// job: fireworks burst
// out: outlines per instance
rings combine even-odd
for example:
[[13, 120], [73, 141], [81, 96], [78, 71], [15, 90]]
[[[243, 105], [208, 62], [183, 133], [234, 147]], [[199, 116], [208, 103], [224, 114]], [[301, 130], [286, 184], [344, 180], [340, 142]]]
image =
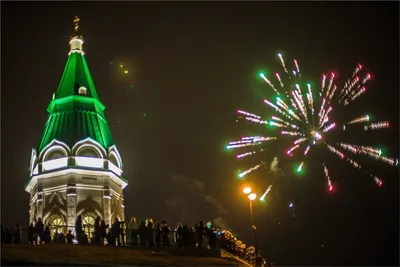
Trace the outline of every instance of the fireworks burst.
[[[355, 168], [362, 169], [361, 165], [345, 154], [361, 154], [394, 166], [398, 166], [398, 160], [384, 156], [381, 150], [373, 147], [341, 143], [329, 143], [325, 137], [336, 131], [344, 131], [361, 126], [361, 130], [368, 131], [389, 128], [389, 122], [385, 121], [371, 122], [371, 117], [365, 114], [345, 122], [334, 121], [330, 118], [334, 108], [347, 106], [366, 92], [366, 85], [372, 77], [370, 73], [365, 73], [363, 66], [359, 63], [350, 78], [339, 88], [335, 83], [335, 74], [322, 75], [321, 83], [317, 86], [319, 91], [313, 91], [311, 84], [302, 82], [300, 67], [297, 60], [293, 60], [293, 70], [289, 71], [282, 55], [278, 54], [279, 59], [284, 71], [283, 75], [275, 72], [276, 85], [263, 73], [259, 75], [265, 82], [277, 95], [275, 101], [265, 99], [264, 103], [272, 108], [276, 114], [269, 119], [265, 119], [258, 115], [242, 110], [237, 111], [238, 117], [254, 124], [264, 124], [282, 129], [277, 137], [253, 136], [242, 137], [241, 140], [229, 143], [227, 149], [251, 148], [251, 151], [243, 152], [237, 155], [237, 159], [251, 157], [265, 150], [266, 142], [273, 140], [280, 140], [284, 138], [291, 140], [291, 144], [286, 150], [286, 155], [291, 156], [295, 153], [303, 153], [303, 161], [297, 166], [297, 172], [301, 172], [307, 158], [316, 146], [324, 148]], [[324, 162], [323, 167], [328, 191], [333, 191], [334, 187], [329, 174], [328, 168]], [[262, 166], [263, 162], [239, 173], [239, 177], [244, 177]], [[381, 179], [365, 170], [368, 176], [380, 187], [383, 183]], [[271, 189], [269, 186], [261, 198], [262, 201]]]

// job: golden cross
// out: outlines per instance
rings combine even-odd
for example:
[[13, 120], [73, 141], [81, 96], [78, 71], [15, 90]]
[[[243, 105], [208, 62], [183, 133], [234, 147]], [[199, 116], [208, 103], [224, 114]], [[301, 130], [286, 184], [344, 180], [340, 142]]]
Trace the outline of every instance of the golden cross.
[[80, 18], [77, 16], [75, 16], [74, 23], [74, 31], [77, 35], [79, 32], [79, 24]]

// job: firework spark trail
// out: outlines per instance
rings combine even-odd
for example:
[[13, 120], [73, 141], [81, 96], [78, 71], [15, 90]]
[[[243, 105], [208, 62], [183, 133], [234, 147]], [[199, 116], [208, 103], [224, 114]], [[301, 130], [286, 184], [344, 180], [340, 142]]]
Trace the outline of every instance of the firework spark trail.
[[347, 124], [363, 123], [364, 122], [369, 121], [370, 118], [369, 115], [363, 115], [365, 116], [358, 117], [348, 122]]
[[239, 154], [236, 156], [238, 159], [243, 158], [248, 156], [253, 155], [257, 152], [255, 151], [251, 151], [253, 152], [248, 152], [241, 154]]
[[271, 190], [272, 189], [272, 185], [270, 185], [262, 196], [261, 195], [260, 201], [264, 201], [265, 198]]
[[294, 63], [296, 67], [297, 73], [299, 74], [299, 78], [301, 75], [298, 63], [296, 59], [294, 59]]
[[331, 123], [330, 125], [326, 126], [323, 130], [324, 134], [325, 133], [333, 129], [336, 125], [335, 123]]
[[287, 155], [289, 155], [295, 150], [300, 147], [298, 144], [294, 146], [287, 151]]
[[[343, 153], [331, 146], [327, 145], [330, 150], [335, 154], [339, 156], [347, 162], [351, 164], [354, 168], [359, 169], [361, 169], [362, 168], [360, 164], [348, 157], [345, 157]], [[383, 183], [383, 181], [379, 178], [373, 175], [366, 171], [366, 175], [367, 173], [374, 181], [378, 186], [379, 187], [381, 187]], [[392, 159], [386, 158], [386, 162], [392, 165], [394, 165], [394, 162], [390, 161], [392, 160], [395, 161]], [[358, 151], [360, 151], [359, 149]], [[332, 148], [329, 148], [330, 147]]]
[[323, 164], [325, 176], [326, 179], [328, 184], [328, 190], [331, 191], [333, 190], [333, 186], [331, 180], [330, 181], [330, 177], [327, 167], [326, 168], [325, 164]]
[[372, 123], [369, 125], [364, 126], [364, 130], [366, 131], [370, 129], [373, 130], [388, 128], [389, 128], [389, 122], [387, 121], [382, 121], [384, 122], [380, 122]]
[[309, 150], [310, 150], [310, 145], [308, 145], [305, 150], [304, 152], [304, 156], [306, 156], [307, 155]]
[[302, 163], [298, 166], [297, 171], [297, 172], [301, 172], [302, 168], [303, 168], [304, 162], [300, 162]]
[[332, 99], [334, 96], [337, 89], [337, 85], [334, 85], [334, 86], [331, 93], [329, 94], [328, 99], [329, 100], [328, 103], [331, 103]]
[[257, 137], [259, 138], [248, 139], [242, 138], [242, 140], [238, 141], [230, 142], [227, 147], [227, 149], [240, 148], [250, 146], [254, 146], [259, 145], [263, 142], [264, 142], [277, 139], [276, 137]]
[[261, 124], [268, 124], [268, 122], [264, 120], [260, 120], [252, 117], [245, 117], [245, 119], [254, 123]]
[[284, 69], [285, 73], [288, 73], [288, 71], [285, 65], [282, 55], [279, 53], [278, 56], [280, 59], [282, 65]]
[[320, 95], [322, 95], [323, 92], [325, 88], [326, 80], [326, 76], [325, 73], [322, 77], [322, 82]]
[[271, 82], [270, 80], [266, 78], [266, 76], [262, 73], [261, 72], [260, 76], [275, 92], [276, 93], [279, 95], [279, 93], [277, 89], [275, 87]]
[[[325, 136], [334, 134], [340, 129], [345, 130], [347, 125], [362, 124], [365, 131], [389, 128], [389, 121], [371, 122], [368, 114], [349, 120], [332, 115], [334, 109], [348, 105], [366, 92], [366, 85], [372, 77], [369, 73], [366, 73], [362, 65], [358, 64], [350, 78], [346, 80], [342, 86], [337, 86], [334, 72], [327, 76], [323, 73], [320, 87], [318, 92], [314, 92], [310, 83], [306, 83], [307, 89], [301, 88], [300, 71], [297, 60], [293, 60], [294, 66], [291, 73], [289, 73], [282, 55], [277, 54], [284, 71], [282, 75], [275, 71], [276, 78], [275, 83], [279, 83], [281, 95], [275, 86], [262, 72], [260, 76], [278, 96], [275, 96], [276, 104], [264, 98], [264, 103], [271, 107], [276, 113], [268, 121], [255, 114], [239, 109], [238, 114], [241, 119], [257, 124], [264, 124], [281, 129], [278, 137], [264, 137], [260, 136], [244, 137], [240, 140], [228, 144], [227, 149], [240, 148], [253, 148], [257, 146], [264, 147], [266, 141], [273, 140], [283, 140], [283, 138], [290, 138], [291, 143], [290, 147], [285, 149], [285, 153], [290, 156], [297, 154], [299, 150], [303, 151], [302, 155], [303, 159], [298, 167], [298, 171], [302, 170], [306, 159], [313, 155], [309, 152], [319, 147], [325, 147], [331, 152], [357, 169], [361, 169], [361, 165], [351, 158], [346, 156], [343, 152], [331, 144], [327, 143]], [[398, 159], [388, 157], [381, 155], [381, 151], [374, 148], [343, 143], [336, 143], [346, 153], [350, 152], [356, 155], [365, 155], [394, 166], [398, 164]], [[251, 149], [253, 150], [245, 152], [235, 155], [239, 159], [256, 155], [265, 150]], [[327, 166], [323, 163], [325, 175], [329, 188], [333, 188]], [[260, 169], [261, 163], [239, 174], [243, 177], [255, 170]], [[368, 174], [378, 186], [382, 186], [382, 180], [374, 175]]]
[[276, 76], [282, 88], [284, 87], [284, 85], [280, 77], [279, 73], [276, 73]]
[[382, 161], [390, 165], [396, 166], [398, 162], [398, 160], [396, 159], [384, 156], [381, 155], [383, 150], [370, 147], [360, 146], [353, 145], [344, 143], [339, 143], [340, 146], [345, 149], [355, 154], [361, 154], [366, 155], [375, 159], [378, 160]]
[[239, 176], [241, 178], [245, 176], [255, 170], [261, 167], [262, 164], [259, 164], [245, 171], [240, 173]]
[[333, 72], [331, 75], [331, 79], [330, 79], [329, 83], [326, 93], [327, 97], [328, 96], [331, 88], [333, 84], [333, 81], [335, 77], [335, 75]]
[[294, 141], [295, 146], [296, 145], [301, 143], [307, 140], [307, 138], [303, 138], [305, 137], [301, 138], [300, 138]]
[[261, 119], [261, 116], [255, 115], [257, 114], [252, 114], [252, 113], [241, 110], [237, 110], [237, 113], [240, 114], [247, 115], [245, 116], [252, 117], [257, 119]]

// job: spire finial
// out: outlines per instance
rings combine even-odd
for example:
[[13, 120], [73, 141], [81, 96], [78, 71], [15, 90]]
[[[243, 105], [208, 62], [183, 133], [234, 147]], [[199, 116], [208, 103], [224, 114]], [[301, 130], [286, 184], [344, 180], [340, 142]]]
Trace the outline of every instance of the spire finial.
[[74, 21], [74, 31], [72, 37], [71, 35], [71, 39], [82, 39], [82, 37], [80, 33], [79, 26], [80, 28], [79, 21], [80, 23], [80, 18], [77, 16], [75, 16], [73, 23]]
[[83, 54], [82, 47], [84, 41], [79, 29], [80, 28], [79, 21], [80, 23], [80, 18], [77, 16], [75, 16], [74, 21], [74, 31], [72, 35], [71, 34], [70, 45], [70, 53], [75, 52], [79, 52]]

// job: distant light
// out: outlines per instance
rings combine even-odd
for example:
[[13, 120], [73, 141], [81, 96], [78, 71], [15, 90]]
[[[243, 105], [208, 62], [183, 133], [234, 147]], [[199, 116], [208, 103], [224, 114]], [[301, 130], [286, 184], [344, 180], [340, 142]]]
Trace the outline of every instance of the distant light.
[[123, 68], [123, 65], [121, 63], [120, 68]]
[[127, 74], [128, 74], [128, 70], [125, 70], [124, 73]]
[[144, 117], [148, 115], [146, 114], [145, 112], [143, 115]]
[[246, 187], [243, 189], [243, 193], [248, 195], [249, 194], [250, 194], [252, 190], [250, 187]]
[[134, 85], [131, 85], [131, 88], [134, 88]]
[[289, 208], [292, 208], [294, 206], [293, 202], [290, 202], [289, 204]]
[[248, 198], [252, 201], [256, 199], [257, 195], [254, 193], [252, 193], [248, 195]]

